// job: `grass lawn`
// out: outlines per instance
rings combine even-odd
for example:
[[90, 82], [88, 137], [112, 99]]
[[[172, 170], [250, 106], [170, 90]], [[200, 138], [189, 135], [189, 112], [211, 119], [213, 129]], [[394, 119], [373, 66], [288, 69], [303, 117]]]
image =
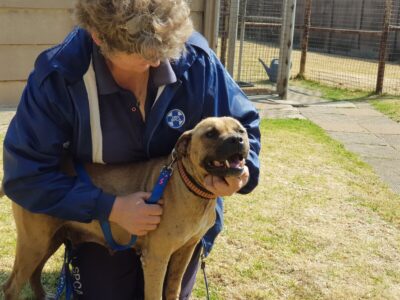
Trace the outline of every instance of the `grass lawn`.
[[375, 108], [388, 116], [392, 119], [398, 122], [400, 122], [400, 97], [385, 96], [380, 99], [370, 100], [370, 102]]
[[[389, 190], [374, 173], [371, 168], [330, 138], [318, 127], [307, 121], [297, 120], [279, 120], [262, 122], [262, 150], [261, 159], [262, 167], [259, 187], [249, 195], [237, 195], [225, 200], [225, 230], [218, 240], [212, 253], [207, 259], [207, 271], [213, 299], [400, 299], [400, 197]], [[13, 262], [15, 233], [8, 200], [4, 197], [0, 202], [0, 228], [1, 232], [0, 255], [0, 280], [2, 284], [9, 273]], [[59, 253], [46, 267], [45, 280], [46, 288], [53, 291], [55, 279], [61, 265], [61, 257]], [[199, 274], [194, 293], [194, 299], [204, 299], [203, 277]]]
[[369, 97], [374, 95], [370, 92], [360, 90], [356, 90], [346, 89], [338, 87], [334, 87], [327, 85], [322, 84], [322, 83], [310, 80], [294, 79], [289, 82], [289, 86], [299, 86], [313, 91], [317, 91], [321, 93], [321, 98], [322, 98], [334, 101], [352, 100], [350, 101], [364, 100]]

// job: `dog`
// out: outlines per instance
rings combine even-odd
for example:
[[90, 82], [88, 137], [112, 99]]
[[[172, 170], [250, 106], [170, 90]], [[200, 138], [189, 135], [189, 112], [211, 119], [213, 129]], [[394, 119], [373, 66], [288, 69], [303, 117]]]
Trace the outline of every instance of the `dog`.
[[[192, 130], [184, 132], [178, 140], [173, 151], [176, 161], [172, 165], [174, 171], [164, 191], [163, 213], [158, 229], [138, 238], [134, 248], [141, 253], [141, 260], [143, 268], [145, 287], [145, 300], [162, 300], [164, 279], [165, 279], [165, 299], [178, 299], [182, 278], [196, 246], [215, 221], [216, 195], [204, 196], [204, 187], [198, 194], [192, 185], [201, 185], [208, 174], [224, 177], [229, 176], [240, 176], [244, 170], [246, 158], [249, 152], [249, 142], [246, 130], [237, 120], [229, 117], [213, 117], [202, 120]], [[46, 262], [65, 240], [70, 240], [74, 246], [83, 242], [95, 242], [108, 247], [103, 235], [98, 221], [87, 223], [63, 220], [48, 215], [32, 213], [13, 202], [13, 210], [17, 231], [16, 255], [12, 273], [3, 288], [6, 299], [17, 299], [21, 288], [28, 280], [37, 299], [45, 299], [46, 295], [40, 280], [43, 267]], [[171, 163], [170, 156], [137, 163], [118, 165], [85, 164], [85, 169], [94, 184], [108, 193], [116, 195], [125, 195], [139, 191], [151, 191], [163, 166]], [[124, 244], [130, 240], [130, 234], [116, 224], [111, 224], [113, 237], [117, 243]]]

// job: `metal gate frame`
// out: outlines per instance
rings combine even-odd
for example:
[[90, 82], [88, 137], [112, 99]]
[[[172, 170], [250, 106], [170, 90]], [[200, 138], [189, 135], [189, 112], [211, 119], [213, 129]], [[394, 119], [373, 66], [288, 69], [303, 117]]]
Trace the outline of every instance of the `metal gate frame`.
[[[278, 77], [276, 92], [282, 99], [287, 100], [288, 84], [290, 77], [291, 67], [291, 59], [292, 55], [295, 21], [296, 4], [297, 0], [283, 0], [284, 2], [282, 17], [280, 39], [280, 51], [279, 62], [284, 62], [279, 64]], [[248, 0], [231, 0], [230, 3], [229, 24], [228, 37], [228, 56], [226, 68], [233, 78], [234, 74], [234, 69], [236, 49], [238, 25], [239, 21], [239, 10], [241, 1], [245, 8]], [[241, 60], [241, 55], [243, 50], [242, 46], [245, 27], [244, 18], [241, 19], [241, 28], [240, 39], [241, 43], [239, 56], [239, 60]], [[253, 90], [255, 89], [247, 91], [250, 93], [260, 93], [271, 92], [269, 89]], [[240, 64], [239, 62], [238, 78], [240, 78]]]

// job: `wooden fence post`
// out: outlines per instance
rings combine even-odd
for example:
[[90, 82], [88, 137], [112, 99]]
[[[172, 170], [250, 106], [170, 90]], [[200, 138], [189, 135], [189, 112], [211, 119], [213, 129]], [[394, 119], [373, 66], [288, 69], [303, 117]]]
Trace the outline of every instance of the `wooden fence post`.
[[304, 78], [306, 65], [307, 55], [309, 40], [311, 21], [312, 1], [313, 0], [306, 0], [305, 10], [304, 23], [304, 27], [302, 41], [302, 49], [300, 67], [300, 71], [298, 75], [302, 78]]
[[204, 14], [204, 35], [208, 40], [210, 47], [215, 51], [217, 50], [218, 38], [219, 24], [220, 4], [220, 0], [216, 0], [212, 1], [205, 1]]
[[221, 49], [220, 58], [221, 62], [225, 67], [226, 63], [227, 49], [228, 29], [228, 9], [230, 0], [222, 0], [222, 6], [220, 18], [221, 26], [222, 30], [221, 35]]
[[390, 26], [390, 20], [392, 12], [393, 1], [391, 0], [386, 0], [385, 5], [385, 11], [384, 15], [383, 28], [381, 37], [379, 57], [378, 73], [377, 77], [376, 92], [378, 94], [382, 94], [386, 60], [387, 48], [388, 39]]
[[232, 75], [230, 76], [234, 77], [234, 68], [235, 56], [236, 48], [237, 36], [238, 22], [239, 8], [239, 4], [240, 0], [231, 0], [230, 6], [229, 23], [228, 46], [228, 52], [227, 71]]
[[290, 77], [291, 63], [291, 59], [293, 46], [293, 42], [295, 22], [296, 0], [285, 0], [284, 4], [283, 17], [283, 24], [281, 34], [280, 46], [279, 65], [277, 87], [277, 92], [282, 99], [287, 100], [288, 84]]
[[240, 29], [240, 42], [239, 57], [238, 61], [237, 80], [239, 81], [241, 80], [242, 62], [243, 56], [244, 40], [246, 24], [247, 2], [247, 0], [241, 0], [242, 10], [241, 22], [239, 23], [241, 24]]

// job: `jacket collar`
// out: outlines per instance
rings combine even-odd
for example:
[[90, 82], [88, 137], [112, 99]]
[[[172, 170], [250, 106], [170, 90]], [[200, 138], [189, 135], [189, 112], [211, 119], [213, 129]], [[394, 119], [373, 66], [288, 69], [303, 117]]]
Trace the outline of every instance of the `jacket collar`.
[[35, 63], [35, 74], [40, 83], [51, 73], [55, 71], [60, 72], [67, 81], [74, 82], [82, 78], [88, 69], [91, 59], [93, 41], [88, 32], [78, 27], [76, 27], [66, 38], [62, 43], [52, 48], [47, 50], [40, 54]]

